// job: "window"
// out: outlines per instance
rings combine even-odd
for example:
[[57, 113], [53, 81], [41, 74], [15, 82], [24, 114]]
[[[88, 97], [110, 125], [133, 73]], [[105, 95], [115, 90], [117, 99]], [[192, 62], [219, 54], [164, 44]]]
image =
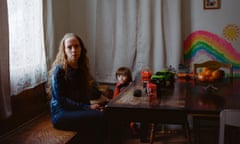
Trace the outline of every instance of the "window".
[[11, 91], [11, 95], [17, 94], [26, 89], [31, 88], [47, 80], [47, 72], [45, 52], [44, 45], [43, 18], [42, 10], [43, 8], [42, 0], [8, 0], [9, 30], [9, 43], [10, 51], [9, 49], [10, 56], [9, 54], [10, 62], [10, 73]]

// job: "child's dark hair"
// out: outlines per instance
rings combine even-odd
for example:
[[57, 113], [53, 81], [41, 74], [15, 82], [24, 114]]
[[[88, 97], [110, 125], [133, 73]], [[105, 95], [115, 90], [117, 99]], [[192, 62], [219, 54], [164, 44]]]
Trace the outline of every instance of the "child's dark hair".
[[122, 75], [127, 76], [127, 82], [131, 82], [132, 81], [132, 77], [131, 70], [129, 68], [125, 67], [119, 67], [116, 72], [116, 80], [118, 75]]

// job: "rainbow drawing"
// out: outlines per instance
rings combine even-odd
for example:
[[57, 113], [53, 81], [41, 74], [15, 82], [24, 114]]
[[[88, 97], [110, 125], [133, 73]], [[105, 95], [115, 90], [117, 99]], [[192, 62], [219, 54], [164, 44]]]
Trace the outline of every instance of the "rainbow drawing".
[[197, 63], [202, 62], [208, 60], [217, 60], [221, 62], [228, 63], [232, 63], [233, 67], [234, 76], [240, 76], [240, 54], [229, 42], [222, 38], [217, 35], [207, 31], [200, 30], [192, 33], [188, 36], [184, 42], [184, 63], [187, 65], [193, 65], [193, 63]]

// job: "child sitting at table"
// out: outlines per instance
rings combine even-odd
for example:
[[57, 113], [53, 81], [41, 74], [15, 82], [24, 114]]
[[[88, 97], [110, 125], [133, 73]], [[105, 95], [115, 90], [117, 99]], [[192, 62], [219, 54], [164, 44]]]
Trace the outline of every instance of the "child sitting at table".
[[[132, 77], [131, 70], [129, 68], [125, 67], [119, 67], [116, 72], [116, 76], [117, 82], [115, 86], [115, 88], [113, 98], [117, 97], [119, 93], [123, 91], [124, 89], [130, 85], [132, 81]], [[138, 132], [139, 127], [138, 129], [136, 122], [135, 124], [135, 122], [130, 122], [130, 126], [131, 132], [132, 135], [136, 135]]]
[[117, 82], [115, 86], [115, 88], [113, 98], [117, 97], [119, 93], [125, 89], [130, 83], [131, 85], [132, 80], [132, 76], [131, 71], [129, 68], [125, 67], [119, 67], [116, 72], [116, 76]]

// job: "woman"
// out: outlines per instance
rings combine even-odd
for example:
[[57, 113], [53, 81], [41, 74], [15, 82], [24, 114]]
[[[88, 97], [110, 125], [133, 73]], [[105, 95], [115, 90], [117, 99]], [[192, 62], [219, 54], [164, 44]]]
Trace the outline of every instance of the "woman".
[[[82, 135], [81, 139], [85, 139], [85, 143], [100, 143], [105, 133], [105, 123], [103, 109], [102, 105], [96, 104], [90, 104], [90, 98], [92, 94], [101, 94], [98, 92], [92, 92], [92, 77], [90, 74], [87, 54], [87, 50], [84, 45], [80, 37], [75, 34], [71, 33], [65, 34], [60, 43], [59, 50], [55, 60], [49, 73], [49, 94], [51, 97], [50, 107], [51, 111], [51, 119], [53, 124], [55, 128], [66, 130], [71, 130], [78, 131]], [[90, 140], [97, 140], [94, 142]]]

